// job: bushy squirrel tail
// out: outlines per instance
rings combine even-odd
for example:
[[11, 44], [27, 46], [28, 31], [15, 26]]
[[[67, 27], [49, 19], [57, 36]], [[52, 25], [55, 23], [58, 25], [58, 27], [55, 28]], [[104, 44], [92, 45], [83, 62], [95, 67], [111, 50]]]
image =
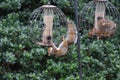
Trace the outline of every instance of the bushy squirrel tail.
[[74, 44], [72, 43], [76, 44], [77, 42], [77, 37], [78, 39], [77, 34], [78, 34], [75, 24], [74, 25], [73, 21], [69, 20], [67, 22], [67, 34], [66, 39], [68, 43], [68, 46], [70, 44]]

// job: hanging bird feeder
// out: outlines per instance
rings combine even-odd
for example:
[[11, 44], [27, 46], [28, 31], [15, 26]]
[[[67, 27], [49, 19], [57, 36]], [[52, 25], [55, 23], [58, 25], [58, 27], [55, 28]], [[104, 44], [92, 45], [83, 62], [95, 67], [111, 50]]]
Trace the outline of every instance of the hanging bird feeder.
[[[61, 42], [62, 35], [63, 36], [67, 35], [66, 34], [66, 17], [62, 11], [55, 6], [53, 5], [47, 4], [49, 5], [44, 5], [40, 7], [35, 10], [34, 10], [29, 19], [30, 26], [29, 27], [29, 35], [33, 42], [38, 44], [42, 46], [49, 46], [51, 45], [51, 41], [52, 41], [59, 44]], [[58, 42], [59, 40], [60, 42]]]
[[107, 0], [92, 0], [94, 1], [90, 1], [87, 5], [84, 6], [80, 12], [79, 22], [80, 24], [80, 30], [83, 32], [84, 31], [89, 34], [87, 35], [91, 38], [95, 37], [100, 38], [108, 38], [114, 35], [117, 30], [118, 27], [118, 23], [120, 19], [119, 11], [118, 10], [114, 5]]

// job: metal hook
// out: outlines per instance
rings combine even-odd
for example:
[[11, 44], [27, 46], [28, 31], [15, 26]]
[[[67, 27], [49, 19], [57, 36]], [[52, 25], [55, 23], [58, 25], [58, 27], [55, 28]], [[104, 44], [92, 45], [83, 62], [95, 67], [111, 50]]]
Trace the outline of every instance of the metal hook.
[[50, 5], [51, 3], [51, 1], [47, 1], [49, 2], [46, 4]]

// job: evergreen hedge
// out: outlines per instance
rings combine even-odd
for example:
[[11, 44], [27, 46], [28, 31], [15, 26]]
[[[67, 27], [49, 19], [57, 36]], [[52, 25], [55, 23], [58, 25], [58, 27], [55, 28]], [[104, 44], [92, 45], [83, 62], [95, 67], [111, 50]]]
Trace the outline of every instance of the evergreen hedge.
[[[47, 47], [43, 47], [36, 45], [32, 42], [27, 34], [28, 32], [27, 26], [28, 24], [27, 23], [29, 16], [33, 10], [42, 5], [47, 3], [50, 0], [2, 0], [4, 1], [0, 1], [0, 12], [1, 10], [0, 17], [0, 80], [79, 80], [78, 67], [78, 63], [76, 45], [74, 45], [70, 46], [68, 53], [65, 57], [60, 58], [56, 58], [53, 56], [49, 57], [47, 54]], [[115, 37], [105, 40], [88, 39], [87, 34], [81, 35], [81, 50], [80, 50], [82, 58], [83, 78], [85, 80], [120, 80], [120, 39], [119, 41], [120, 36], [120, 32], [118, 30], [118, 33], [116, 33]], [[68, 1], [69, 0], [52, 0], [52, 2], [51, 3], [62, 9], [67, 16], [68, 17], [74, 20], [74, 15], [73, 4], [70, 4], [70, 1], [73, 2], [72, 0]], [[87, 0], [85, 1], [79, 0], [79, 10], [89, 1]], [[120, 1], [116, 2], [113, 2], [114, 4], [120, 3]], [[118, 4], [118, 8], [120, 9], [120, 5]]]

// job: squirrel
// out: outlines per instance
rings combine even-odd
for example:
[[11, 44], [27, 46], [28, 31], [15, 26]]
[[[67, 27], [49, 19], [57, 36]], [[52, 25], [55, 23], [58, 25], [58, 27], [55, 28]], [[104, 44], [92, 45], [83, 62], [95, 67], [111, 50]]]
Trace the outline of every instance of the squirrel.
[[115, 34], [116, 28], [116, 24], [111, 20], [100, 17], [101, 18], [98, 18], [97, 24], [97, 28], [93, 27], [88, 33], [88, 36], [91, 37], [97, 37], [99, 39], [100, 37], [100, 39], [104, 38], [108, 38]]
[[77, 42], [77, 31], [76, 26], [71, 22], [73, 21], [67, 21], [67, 34], [66, 39], [63, 35], [62, 41], [58, 47], [56, 47], [56, 46], [52, 41], [51, 44], [52, 46], [48, 48], [48, 56], [50, 56], [52, 54], [56, 56], [56, 57], [65, 56], [63, 55], [67, 54], [68, 49], [69, 45], [70, 45]]
[[68, 43], [66, 39], [64, 37], [64, 35], [62, 41], [58, 47], [56, 47], [56, 46], [52, 41], [51, 43], [52, 47], [49, 47], [48, 50], [48, 56], [50, 56], [52, 54], [56, 56], [57, 57], [63, 56], [67, 53], [68, 49]]

